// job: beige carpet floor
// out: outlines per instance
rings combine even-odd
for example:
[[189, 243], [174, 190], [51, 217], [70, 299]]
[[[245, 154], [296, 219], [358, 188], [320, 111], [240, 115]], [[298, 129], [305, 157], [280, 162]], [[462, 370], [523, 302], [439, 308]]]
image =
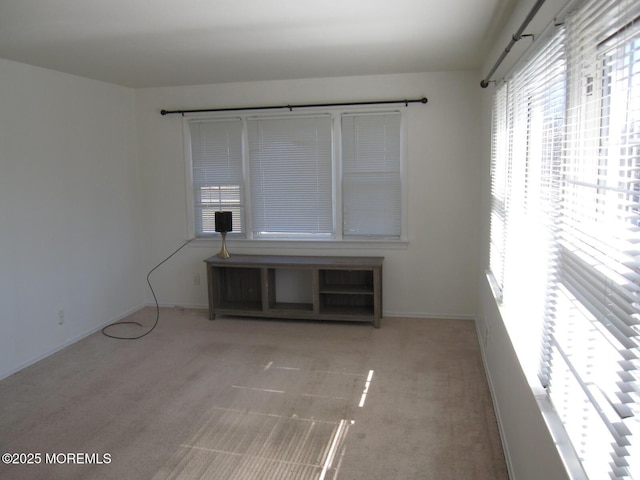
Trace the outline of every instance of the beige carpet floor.
[[[208, 321], [206, 311], [163, 308], [157, 329], [138, 341], [121, 341], [94, 334], [0, 382], [0, 453], [13, 453], [9, 463], [0, 463], [0, 479], [109, 479], [332, 480], [383, 479], [502, 480], [508, 477], [473, 322], [467, 320], [383, 319], [380, 330], [364, 324], [304, 322], [227, 318]], [[155, 320], [155, 308], [145, 308], [130, 317], [148, 326]], [[138, 326], [119, 326], [110, 332], [129, 336], [138, 333]]]

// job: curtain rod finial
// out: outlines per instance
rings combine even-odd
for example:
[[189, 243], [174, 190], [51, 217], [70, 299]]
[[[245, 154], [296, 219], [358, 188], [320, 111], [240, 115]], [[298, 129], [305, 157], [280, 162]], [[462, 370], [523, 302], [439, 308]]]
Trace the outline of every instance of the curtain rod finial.
[[480, 83], [480, 86], [483, 88], [487, 88], [490, 82], [491, 81], [486, 80], [482, 80]]

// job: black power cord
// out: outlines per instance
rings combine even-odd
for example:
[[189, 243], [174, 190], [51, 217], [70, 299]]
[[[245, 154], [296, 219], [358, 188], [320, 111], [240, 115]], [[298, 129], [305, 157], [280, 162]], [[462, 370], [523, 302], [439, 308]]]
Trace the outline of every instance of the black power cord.
[[173, 252], [149, 271], [146, 277], [147, 282], [154, 299], [156, 307], [156, 318], [154, 323], [150, 329], [144, 333], [137, 336], [129, 337], [124, 337], [108, 334], [106, 330], [114, 326], [119, 325], [134, 324], [142, 327], [141, 323], [134, 321], [117, 321], [102, 328], [102, 334], [110, 338], [125, 340], [134, 340], [139, 339], [147, 335], [153, 331], [159, 322], [160, 312], [157, 298], [149, 279], [151, 274], [158, 268], [171, 258], [194, 239], [189, 239]]

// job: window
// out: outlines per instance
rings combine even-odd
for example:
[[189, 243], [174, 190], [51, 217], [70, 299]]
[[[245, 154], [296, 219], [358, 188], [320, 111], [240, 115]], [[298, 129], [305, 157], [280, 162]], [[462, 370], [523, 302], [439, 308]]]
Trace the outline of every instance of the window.
[[193, 219], [191, 223], [196, 235], [202, 237], [214, 234], [213, 214], [217, 210], [231, 210], [233, 214], [233, 234], [249, 239], [320, 240], [372, 239], [399, 240], [407, 227], [402, 224], [403, 214], [403, 115], [398, 111], [335, 111], [274, 115], [241, 115], [236, 118], [192, 118], [186, 120], [186, 131]]
[[333, 234], [331, 118], [326, 115], [248, 119], [249, 157], [249, 166], [252, 204], [252, 229], [254, 238], [266, 237], [305, 236], [327, 237]]
[[239, 118], [226, 120], [206, 121], [194, 120], [190, 122], [192, 185], [195, 231], [200, 235], [213, 234], [215, 231], [214, 212], [218, 210], [232, 211], [232, 219], [234, 232], [244, 232], [244, 215], [242, 161], [242, 143], [241, 138], [242, 124]]
[[562, 164], [560, 202], [562, 209], [558, 221], [557, 245], [558, 249], [557, 280], [554, 286], [554, 305], [547, 320], [550, 330], [547, 375], [549, 394], [565, 424], [586, 471], [592, 478], [640, 478], [640, 465], [637, 453], [640, 446], [640, 399], [638, 395], [638, 338], [640, 334], [640, 275], [637, 246], [640, 242], [638, 222], [640, 167], [640, 27], [631, 25], [619, 18], [613, 2], [599, 2], [609, 12], [599, 16], [589, 11], [568, 20], [567, 27], [572, 39], [588, 38], [589, 42], [573, 41], [568, 43], [570, 57], [575, 59], [568, 72], [569, 92], [565, 143]]
[[371, 114], [342, 115], [343, 205], [343, 233], [345, 237], [374, 236], [399, 238], [401, 233], [401, 209], [400, 114], [396, 112], [373, 115]]
[[554, 257], [554, 231], [557, 214], [557, 176], [560, 170], [560, 159], [564, 125], [566, 61], [564, 47], [564, 33], [561, 29], [528, 64], [517, 72], [495, 92], [493, 107], [492, 197], [490, 224], [490, 265], [506, 305], [517, 305], [520, 322], [517, 329], [513, 329], [514, 342], [520, 351], [527, 350], [523, 362], [528, 371], [537, 370], [539, 345], [531, 340], [542, 338], [547, 279], [552, 273]]
[[509, 170], [509, 150], [510, 144], [508, 136], [510, 132], [510, 118], [511, 106], [508, 110], [509, 84], [505, 83], [494, 93], [492, 107], [492, 137], [491, 160], [491, 202], [490, 225], [490, 269], [500, 289], [504, 288], [504, 263], [506, 254], [507, 212], [507, 193], [510, 189], [509, 184], [510, 175]]
[[640, 479], [640, 249], [640, 59], [640, 3], [615, 0], [590, 0], [566, 19], [565, 27], [496, 91], [493, 104], [492, 193], [490, 267], [502, 289], [503, 307], [517, 311], [517, 320], [509, 319], [511, 330], [522, 332], [523, 342], [516, 347], [525, 364], [536, 367], [540, 378], [588, 479], [615, 478]]

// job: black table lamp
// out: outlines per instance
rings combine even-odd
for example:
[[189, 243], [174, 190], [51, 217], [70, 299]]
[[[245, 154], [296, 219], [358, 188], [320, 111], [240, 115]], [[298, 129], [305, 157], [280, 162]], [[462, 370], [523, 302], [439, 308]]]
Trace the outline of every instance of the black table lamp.
[[220, 233], [222, 237], [222, 246], [220, 252], [216, 255], [221, 258], [227, 258], [230, 256], [228, 251], [226, 247], [226, 233], [232, 230], [232, 212], [228, 211], [215, 211], [215, 231]]

